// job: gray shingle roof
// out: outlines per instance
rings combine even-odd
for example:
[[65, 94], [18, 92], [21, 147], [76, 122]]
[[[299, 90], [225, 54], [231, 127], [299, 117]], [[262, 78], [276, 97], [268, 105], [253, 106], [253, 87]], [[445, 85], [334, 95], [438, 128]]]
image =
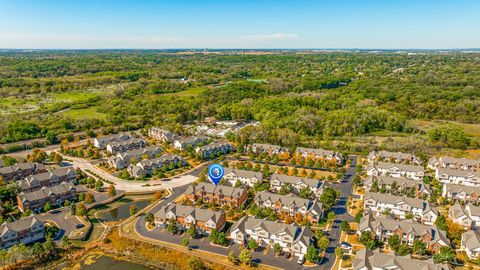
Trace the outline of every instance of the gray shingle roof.
[[174, 203], [161, 207], [154, 215], [154, 216], [162, 219], [166, 219], [167, 212], [173, 212], [175, 216], [179, 217], [186, 217], [190, 215], [194, 217], [196, 221], [201, 221], [205, 222], [211, 219], [216, 223], [219, 221], [224, 212], [220, 210], [221, 211], [214, 211], [207, 209], [194, 207], [185, 205], [181, 205]]
[[55, 186], [49, 187], [43, 187], [42, 189], [35, 191], [26, 193], [22, 192], [18, 195], [22, 202], [29, 201], [35, 201], [47, 198], [51, 195], [53, 194], [57, 195], [60, 194], [64, 194], [71, 190], [71, 189], [75, 189], [73, 185], [70, 183], [66, 183], [64, 182], [60, 184]]
[[308, 186], [312, 188], [317, 188], [321, 187], [322, 183], [320, 180], [313, 179], [309, 178], [305, 178], [285, 175], [274, 173], [273, 175], [272, 173], [270, 180], [277, 180], [283, 183], [288, 183], [294, 185], [298, 183], [304, 183]]
[[256, 194], [254, 201], [261, 207], [264, 202], [269, 201], [273, 203], [280, 201], [284, 205], [294, 205], [299, 208], [305, 206], [307, 211], [316, 210], [320, 215], [322, 207], [321, 203], [320, 203], [315, 200], [304, 199], [299, 197], [286, 195], [281, 195], [273, 193], [266, 191], [261, 191]]
[[36, 223], [42, 223], [42, 222], [38, 220], [36, 215], [33, 214], [28, 217], [22, 218], [16, 221], [12, 222], [7, 222], [5, 221], [4, 223], [0, 225], [0, 236], [2, 236], [9, 231], [20, 232], [26, 230], [30, 228]]
[[366, 192], [365, 195], [365, 200], [371, 198], [378, 202], [391, 203], [393, 204], [402, 203], [402, 202], [412, 207], [422, 209], [425, 211], [431, 210], [435, 212], [436, 213], [439, 211], [428, 202], [420, 199], [407, 197], [408, 196], [397, 196], [386, 193], [370, 192]]
[[461, 170], [446, 168], [438, 168], [438, 173], [441, 174], [445, 174], [453, 176], [464, 177], [473, 177], [480, 178], [480, 172], [476, 172], [465, 170]]
[[389, 169], [393, 167], [396, 167], [403, 171], [417, 172], [422, 171], [423, 173], [424, 169], [423, 166], [412, 165], [404, 164], [393, 163], [385, 162], [381, 162], [380, 160], [376, 166], [379, 168], [385, 169]]
[[224, 168], [224, 174], [226, 175], [232, 173], [238, 176], [239, 177], [250, 178], [254, 177], [260, 180], [264, 179], [263, 178], [263, 174], [261, 172], [257, 172], [245, 170], [236, 169], [228, 168]]
[[467, 248], [471, 250], [476, 249], [480, 247], [480, 232], [476, 230], [471, 230], [462, 234], [462, 237], [463, 245]]

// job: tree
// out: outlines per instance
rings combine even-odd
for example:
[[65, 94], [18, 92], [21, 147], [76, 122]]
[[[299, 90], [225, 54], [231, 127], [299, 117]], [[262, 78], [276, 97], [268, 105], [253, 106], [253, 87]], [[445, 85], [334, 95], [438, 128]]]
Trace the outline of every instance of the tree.
[[310, 245], [307, 250], [307, 252], [305, 256], [308, 261], [312, 263], [315, 263], [317, 261], [318, 257], [318, 252], [314, 246], [312, 245]]
[[232, 263], [236, 265], [237, 263], [238, 265], [238, 258], [236, 256], [234, 251], [230, 251], [228, 254], [228, 260]]
[[330, 210], [335, 203], [337, 199], [338, 194], [337, 193], [335, 190], [329, 187], [328, 187], [326, 188], [325, 188], [320, 197], [320, 200], [325, 208], [328, 210]]
[[276, 243], [273, 246], [273, 250], [276, 255], [278, 256], [282, 253], [283, 249], [280, 244]]
[[344, 256], [344, 250], [340, 247], [336, 247], [335, 250], [335, 255], [340, 259], [342, 259]]
[[299, 197], [306, 199], [307, 199], [311, 196], [311, 192], [309, 187], [305, 187], [305, 188], [300, 189], [299, 193]]
[[455, 258], [455, 252], [450, 247], [446, 246], [442, 246], [441, 248], [440, 246], [440, 252], [436, 253], [433, 258], [436, 263], [452, 262]]
[[327, 215], [327, 219], [330, 220], [331, 220], [335, 219], [336, 215], [333, 211], [330, 211]]
[[252, 259], [252, 253], [247, 249], [242, 249], [239, 255], [239, 258], [240, 262], [246, 265], [251, 265]]
[[360, 212], [358, 212], [355, 216], [355, 222], [360, 223], [361, 219], [363, 216], [364, 215]]
[[129, 209], [129, 212], [131, 216], [135, 215], [137, 213], [137, 209], [138, 210], [136, 205], [134, 204], [132, 204]]
[[188, 247], [189, 243], [190, 243], [188, 238], [187, 237], [183, 237], [185, 238], [182, 238], [182, 243], [181, 241], [182, 246], [187, 247]]
[[72, 216], [76, 214], [76, 204], [74, 203], [73, 202], [70, 206], [70, 213]]
[[63, 237], [62, 235], [61, 242], [63, 247], [68, 250], [69, 249], [72, 247], [72, 243], [69, 238], [65, 235]]
[[191, 224], [189, 228], [188, 228], [186, 232], [190, 237], [195, 238], [197, 236], [198, 232], [197, 228], [195, 224]]
[[112, 197], [116, 196], [117, 192], [116, 194], [116, 189], [114, 185], [112, 184], [108, 187], [107, 194], [108, 192], [108, 196]]
[[435, 223], [438, 227], [439, 229], [444, 230], [448, 230], [448, 227], [445, 216], [441, 215], [439, 215], [435, 222]]
[[196, 257], [191, 257], [188, 261], [187, 265], [189, 270], [201, 270], [206, 269], [205, 265], [204, 265], [203, 261]]
[[251, 239], [248, 243], [247, 245], [250, 250], [255, 251], [258, 247], [258, 243], [253, 239]]
[[289, 183], [287, 183], [282, 185], [280, 190], [279, 193], [281, 195], [286, 195], [292, 193], [293, 189], [292, 185]]
[[410, 254], [412, 250], [411, 249], [408, 245], [400, 245], [397, 250], [397, 251], [400, 256], [404, 256]]
[[86, 193], [84, 199], [85, 203], [88, 203], [89, 204], [94, 202], [95, 200], [94, 195], [91, 193]]
[[374, 237], [372, 235], [369, 231], [362, 231], [360, 236], [359, 241], [361, 243], [368, 249], [372, 250], [376, 248], [378, 244]]
[[456, 148], [464, 149], [471, 144], [471, 138], [467, 135], [461, 127], [447, 124], [448, 125], [442, 125], [438, 127], [430, 129], [428, 132], [428, 137], [430, 141], [442, 143], [444, 145], [449, 147]]
[[341, 230], [345, 232], [346, 233], [348, 233], [350, 230], [350, 226], [348, 222], [344, 220], [340, 225]]
[[418, 239], [413, 242], [413, 250], [414, 254], [419, 255], [421, 256], [425, 254], [427, 250], [427, 245], [422, 241]]
[[317, 246], [322, 250], [326, 250], [330, 244], [330, 241], [328, 237], [324, 236], [323, 236], [317, 240]]
[[145, 221], [151, 225], [155, 224], [154, 223], [154, 217], [153, 213], [149, 212], [145, 215]]
[[167, 229], [168, 232], [172, 234], [176, 234], [178, 229], [176, 223], [176, 221], [172, 219], [171, 218], [168, 222]]
[[102, 188], [104, 185], [104, 184], [101, 180], [97, 180], [95, 183], [95, 186], [96, 190], [100, 192]]
[[87, 215], [87, 211], [86, 206], [82, 203], [80, 203], [76, 205], [75, 214], [78, 216], [85, 216]]
[[397, 251], [399, 247], [401, 242], [400, 239], [399, 235], [395, 234], [394, 234], [389, 237], [387, 243], [388, 241], [389, 246], [394, 250]]
[[50, 202], [47, 202], [44, 206], [44, 208], [43, 208], [45, 212], [47, 212], [51, 210], [52, 208], [52, 204], [51, 206]]

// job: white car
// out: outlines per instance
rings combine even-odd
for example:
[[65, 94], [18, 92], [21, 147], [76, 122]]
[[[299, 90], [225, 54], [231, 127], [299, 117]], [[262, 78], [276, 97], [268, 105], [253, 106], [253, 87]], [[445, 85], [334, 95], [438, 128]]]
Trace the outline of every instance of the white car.
[[297, 261], [298, 264], [303, 264], [305, 262], [305, 258], [304, 255], [299, 255], [299, 257]]
[[347, 250], [348, 250], [352, 249], [352, 245], [347, 242], [342, 242], [340, 245], [341, 248]]

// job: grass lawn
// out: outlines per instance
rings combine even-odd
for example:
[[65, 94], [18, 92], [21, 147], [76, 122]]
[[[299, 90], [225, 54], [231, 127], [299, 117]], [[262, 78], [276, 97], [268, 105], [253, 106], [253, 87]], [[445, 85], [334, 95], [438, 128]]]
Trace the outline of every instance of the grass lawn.
[[194, 87], [178, 92], [174, 93], [170, 93], [162, 94], [164, 96], [169, 96], [186, 97], [191, 97], [196, 96], [201, 93], [207, 90], [207, 88], [205, 87]]
[[92, 119], [98, 119], [102, 120], [106, 119], [106, 115], [102, 113], [97, 112], [97, 107], [91, 107], [89, 108], [83, 109], [79, 109], [67, 110], [61, 113], [64, 116], [75, 120]]
[[422, 120], [416, 119], [418, 120], [414, 120], [410, 123], [414, 126], [424, 131], [427, 131], [431, 129], [439, 126], [443, 124], [448, 123], [463, 128], [464, 132], [471, 136], [476, 137], [480, 137], [480, 125], [476, 124], [469, 124], [451, 121], [436, 121]]

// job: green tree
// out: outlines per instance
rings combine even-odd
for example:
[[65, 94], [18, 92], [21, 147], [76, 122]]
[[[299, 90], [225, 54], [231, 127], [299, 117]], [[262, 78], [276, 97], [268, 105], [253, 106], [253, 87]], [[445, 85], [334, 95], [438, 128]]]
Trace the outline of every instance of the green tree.
[[203, 261], [196, 257], [191, 257], [188, 261], [187, 263], [188, 267], [189, 270], [202, 270], [206, 269], [205, 265], [204, 265]]
[[45, 212], [47, 212], [51, 210], [52, 208], [52, 204], [51, 206], [50, 202], [47, 202], [44, 206], [44, 208], [43, 208]]
[[445, 216], [441, 215], [439, 215], [436, 220], [435, 223], [438, 227], [439, 229], [444, 230], [448, 230], [448, 227]]
[[228, 256], [228, 260], [232, 263], [236, 265], [238, 264], [238, 258], [236, 256], [234, 251], [229, 251]]
[[171, 219], [168, 221], [167, 230], [168, 232], [172, 234], [176, 234], [178, 230], [177, 225], [175, 220]]
[[145, 221], [151, 225], [155, 224], [154, 223], [154, 217], [153, 213], [149, 212], [145, 215]]
[[344, 220], [340, 225], [341, 230], [345, 232], [346, 233], [348, 233], [350, 230], [350, 226], [348, 222]]
[[344, 250], [340, 247], [336, 247], [335, 250], [335, 254], [339, 259], [343, 259], [344, 255]]
[[446, 246], [442, 246], [441, 248], [440, 246], [440, 252], [436, 253], [433, 258], [436, 263], [440, 263], [451, 262], [455, 259], [456, 256], [454, 251], [453, 251], [451, 247]]
[[240, 262], [246, 265], [251, 265], [252, 261], [252, 253], [247, 249], [242, 249], [239, 255], [239, 258]]
[[116, 189], [114, 185], [112, 183], [108, 188], [107, 192], [110, 197], [112, 197], [116, 196], [117, 192], [116, 194]]
[[181, 241], [182, 246], [187, 247], [188, 247], [189, 243], [190, 243], [188, 238], [187, 237], [183, 237], [185, 238], [182, 238], [182, 243]]
[[251, 239], [248, 243], [247, 245], [250, 250], [255, 251], [258, 247], [258, 243], [253, 239]]
[[336, 202], [338, 194], [337, 193], [335, 190], [329, 187], [328, 187], [326, 188], [325, 188], [320, 197], [320, 200], [325, 208], [325, 209], [330, 210], [332, 207]]
[[273, 246], [273, 250], [276, 255], [278, 256], [282, 253], [283, 249], [280, 244], [276, 243]]
[[134, 204], [132, 204], [129, 209], [129, 212], [131, 216], [135, 215], [137, 213], [137, 209], [138, 210], [136, 205]]
[[317, 261], [318, 257], [318, 252], [314, 246], [312, 245], [310, 245], [307, 250], [305, 257], [309, 262], [314, 263]]
[[413, 250], [414, 254], [419, 255], [421, 256], [425, 254], [427, 250], [427, 244], [422, 241], [418, 239], [413, 242]]
[[401, 243], [399, 235], [395, 234], [394, 234], [389, 237], [387, 243], [388, 241], [389, 246], [394, 250], [397, 251]]

